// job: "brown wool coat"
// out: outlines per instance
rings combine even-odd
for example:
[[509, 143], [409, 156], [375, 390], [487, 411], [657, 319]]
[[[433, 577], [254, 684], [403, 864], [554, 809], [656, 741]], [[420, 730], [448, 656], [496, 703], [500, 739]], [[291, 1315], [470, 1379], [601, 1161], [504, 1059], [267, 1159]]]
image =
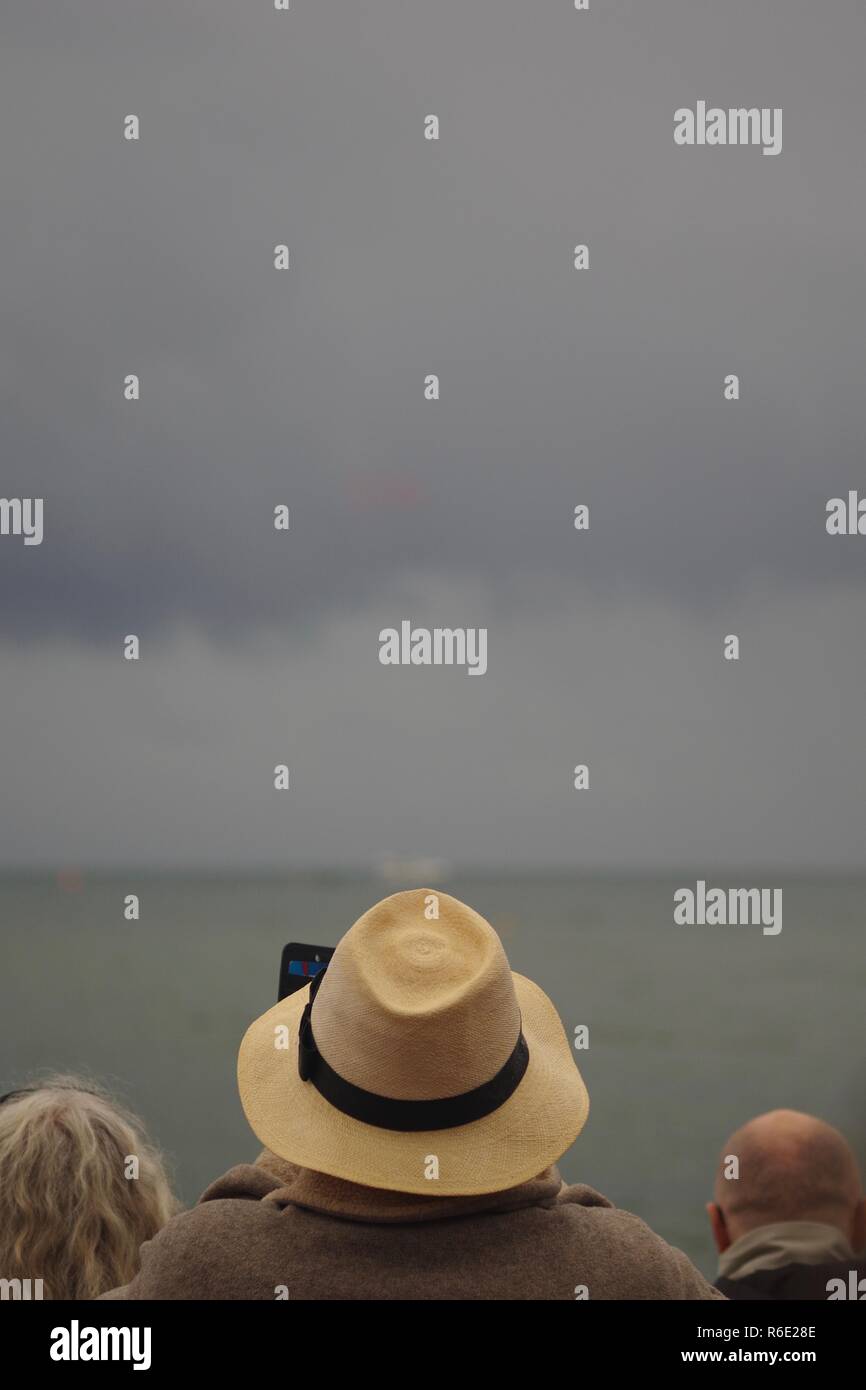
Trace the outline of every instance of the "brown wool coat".
[[574, 1300], [577, 1285], [587, 1285], [589, 1299], [708, 1300], [724, 1297], [707, 1283], [682, 1252], [667, 1245], [636, 1216], [618, 1209], [588, 1186], [565, 1187], [555, 1167], [509, 1191], [474, 1197], [430, 1197], [378, 1191], [297, 1167], [264, 1153], [255, 1165], [238, 1165], [210, 1186], [193, 1209], [178, 1216], [141, 1250], [141, 1271], [129, 1285], [101, 1296], [113, 1300], [273, 1300], [277, 1298], [324, 1300]]

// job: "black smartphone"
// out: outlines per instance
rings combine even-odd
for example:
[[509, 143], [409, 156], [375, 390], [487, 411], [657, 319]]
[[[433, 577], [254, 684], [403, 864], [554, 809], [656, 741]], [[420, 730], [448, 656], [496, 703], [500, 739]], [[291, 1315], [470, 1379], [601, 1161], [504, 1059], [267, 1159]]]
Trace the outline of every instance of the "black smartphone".
[[291, 942], [284, 946], [281, 959], [279, 982], [278, 1002], [284, 998], [302, 988], [329, 963], [335, 948]]

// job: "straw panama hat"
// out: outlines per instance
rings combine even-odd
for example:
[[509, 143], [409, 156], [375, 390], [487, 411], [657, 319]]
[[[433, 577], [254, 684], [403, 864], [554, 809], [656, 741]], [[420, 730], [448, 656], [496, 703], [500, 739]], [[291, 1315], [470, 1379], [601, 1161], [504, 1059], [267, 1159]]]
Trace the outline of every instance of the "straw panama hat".
[[[327, 968], [307, 987], [287, 997], [251, 1024], [238, 1051], [238, 1086], [246, 1118], [259, 1140], [275, 1154], [295, 1164], [369, 1187], [434, 1196], [482, 1194], [504, 1190], [536, 1176], [565, 1152], [586, 1122], [590, 1102], [561, 1021], [551, 1001], [535, 983], [511, 971], [498, 935], [478, 913], [447, 894], [421, 889], [395, 894], [368, 910], [341, 939]], [[438, 1178], [427, 1177], [431, 1156], [437, 1158]]]

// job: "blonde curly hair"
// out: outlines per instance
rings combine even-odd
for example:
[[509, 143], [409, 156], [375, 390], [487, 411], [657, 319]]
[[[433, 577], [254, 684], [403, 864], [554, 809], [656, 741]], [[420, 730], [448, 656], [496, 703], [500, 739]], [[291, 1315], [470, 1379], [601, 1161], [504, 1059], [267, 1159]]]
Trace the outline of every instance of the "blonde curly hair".
[[[147, 1138], [140, 1120], [119, 1106], [103, 1089], [73, 1076], [57, 1075], [9, 1094], [0, 1101], [0, 1279], [42, 1279], [45, 1299], [90, 1299], [130, 1281], [139, 1269], [139, 1246], [154, 1236], [178, 1209], [160, 1153]], [[130, 1176], [133, 1158], [137, 1160], [137, 1178]]]

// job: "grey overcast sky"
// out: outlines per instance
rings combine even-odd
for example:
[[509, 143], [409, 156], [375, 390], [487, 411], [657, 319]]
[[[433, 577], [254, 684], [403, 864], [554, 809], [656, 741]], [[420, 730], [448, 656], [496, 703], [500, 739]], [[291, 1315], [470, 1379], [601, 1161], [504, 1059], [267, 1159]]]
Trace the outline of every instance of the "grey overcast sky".
[[[504, 865], [635, 868], [746, 863], [857, 869], [863, 867], [865, 538], [829, 538], [824, 527], [827, 498], [866, 486], [865, 13], [861, 0], [594, 1], [585, 15], [565, 0], [297, 0], [281, 15], [265, 0], [77, 0], [73, 6], [7, 5], [0, 20], [2, 495], [45, 497], [44, 544], [0, 536], [0, 691], [3, 737], [2, 864], [356, 865], [393, 851]], [[380, 667], [377, 633], [407, 618], [426, 626], [488, 626], [489, 673]], [[783, 150], [675, 147], [673, 112], [694, 103], [783, 108]], [[273, 506], [291, 506], [291, 532], [274, 533]], [[122, 660], [124, 634], [141, 636], [141, 661]], [[740, 663], [721, 658], [727, 632], [741, 637]], [[291, 766], [290, 792], [273, 791], [276, 762]], [[590, 765], [590, 791], [572, 790], [575, 763]], [[124, 402], [123, 378], [140, 375], [142, 400]], [[590, 506], [590, 532], [574, 533], [573, 507]], [[742, 400], [723, 400], [723, 379], [740, 375]], [[423, 399], [428, 372], [441, 376], [441, 401]], [[128, 112], [141, 118], [139, 143], [122, 138]], [[588, 243], [590, 269], [573, 270], [573, 246]], [[291, 269], [273, 269], [273, 247], [289, 244]], [[422, 138], [429, 113], [442, 122], [439, 142]]]

